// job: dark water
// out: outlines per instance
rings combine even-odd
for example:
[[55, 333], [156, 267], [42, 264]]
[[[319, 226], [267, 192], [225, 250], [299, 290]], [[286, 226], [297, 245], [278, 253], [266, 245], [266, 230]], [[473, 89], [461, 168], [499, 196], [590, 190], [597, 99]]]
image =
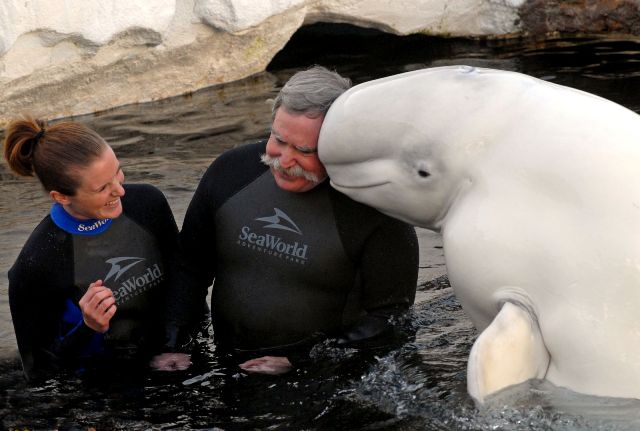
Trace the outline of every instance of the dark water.
[[[6, 273], [31, 230], [47, 211], [50, 204], [35, 182], [17, 181], [0, 163], [0, 231], [3, 240], [0, 255], [0, 427], [7, 429], [99, 429], [144, 430], [148, 429], [439, 430], [531, 430], [640, 429], [640, 401], [585, 397], [542, 382], [530, 382], [498, 395], [486, 410], [478, 411], [466, 393], [466, 359], [476, 333], [454, 297], [444, 274], [439, 237], [421, 231], [421, 267], [418, 300], [405, 327], [416, 335], [400, 349], [367, 356], [319, 344], [314, 351], [314, 365], [282, 377], [250, 376], [225, 368], [204, 338], [191, 370], [174, 374], [131, 372], [85, 380], [57, 379], [38, 387], [28, 387], [22, 379], [8, 307]], [[356, 32], [349, 27], [319, 25], [301, 31], [274, 60], [266, 72], [238, 82], [207, 89], [190, 95], [143, 105], [133, 105], [90, 116], [75, 118], [98, 130], [115, 148], [130, 182], [150, 182], [165, 191], [179, 225], [198, 180], [213, 158], [228, 149], [267, 135], [271, 107], [268, 102], [292, 73], [314, 63], [329, 66], [358, 82], [430, 66], [464, 64], [518, 71], [601, 95], [640, 113], [640, 41], [587, 38], [488, 42], [411, 37], [400, 38], [373, 32]]]

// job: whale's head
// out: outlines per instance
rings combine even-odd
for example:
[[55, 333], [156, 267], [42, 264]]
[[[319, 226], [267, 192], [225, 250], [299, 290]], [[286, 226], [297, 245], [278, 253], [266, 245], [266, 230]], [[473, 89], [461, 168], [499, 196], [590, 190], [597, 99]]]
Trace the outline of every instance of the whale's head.
[[439, 229], [457, 195], [471, 180], [469, 163], [483, 151], [489, 137], [483, 136], [487, 120], [472, 114], [481, 108], [483, 96], [468, 92], [487, 93], [473, 75], [481, 73], [476, 69], [464, 66], [420, 70], [364, 83], [354, 87], [337, 99], [328, 112], [323, 124], [318, 145], [320, 158], [327, 169], [333, 187], [355, 200], [375, 208], [386, 214], [417, 226]]

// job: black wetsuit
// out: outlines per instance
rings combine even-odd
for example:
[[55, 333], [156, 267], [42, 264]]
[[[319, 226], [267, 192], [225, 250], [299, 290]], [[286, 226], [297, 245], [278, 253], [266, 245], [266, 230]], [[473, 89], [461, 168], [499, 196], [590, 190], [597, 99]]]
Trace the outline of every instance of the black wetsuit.
[[[147, 357], [162, 345], [166, 284], [168, 263], [177, 246], [177, 227], [166, 199], [158, 189], [148, 185], [124, 185], [126, 194], [122, 198], [123, 214], [116, 219], [81, 221], [73, 220], [57, 203], [32, 233], [9, 273], [9, 295], [11, 312], [19, 350], [25, 373], [31, 379], [59, 369], [81, 369], [106, 359], [133, 358]], [[115, 293], [117, 309], [106, 334], [99, 334], [84, 324], [78, 302], [91, 283], [98, 279]]]
[[178, 291], [172, 293], [170, 317], [176, 327], [188, 321], [188, 307], [184, 300], [189, 290], [198, 302], [214, 279], [211, 310], [216, 343], [225, 350], [249, 351], [250, 355], [264, 353], [285, 355], [288, 347], [304, 344], [319, 337], [338, 336], [355, 324], [350, 336], [361, 339], [379, 334], [387, 325], [388, 317], [405, 312], [414, 301], [418, 266], [418, 249], [415, 231], [412, 227], [356, 202], [331, 188], [327, 181], [304, 193], [292, 193], [279, 188], [267, 166], [260, 162], [266, 141], [227, 151], [213, 163], [203, 177], [188, 209], [180, 236], [184, 261]]

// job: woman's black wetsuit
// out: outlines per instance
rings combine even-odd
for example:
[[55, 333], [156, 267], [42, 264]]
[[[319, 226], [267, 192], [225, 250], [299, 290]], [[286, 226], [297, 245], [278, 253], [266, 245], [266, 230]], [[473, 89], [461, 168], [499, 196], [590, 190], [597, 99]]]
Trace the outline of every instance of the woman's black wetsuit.
[[[125, 185], [125, 194], [122, 198], [123, 214], [115, 219], [80, 221], [73, 219], [57, 204], [35, 229], [26, 243], [9, 273], [9, 295], [11, 312], [19, 350], [26, 376], [31, 379], [62, 369], [81, 369], [105, 358], [144, 358], [156, 351], [163, 340], [163, 322], [167, 274], [166, 270], [177, 243], [177, 226], [165, 197], [159, 190], [149, 185]], [[118, 306], [107, 333], [99, 334], [84, 324], [78, 302], [91, 283], [99, 279], [113, 291]]]

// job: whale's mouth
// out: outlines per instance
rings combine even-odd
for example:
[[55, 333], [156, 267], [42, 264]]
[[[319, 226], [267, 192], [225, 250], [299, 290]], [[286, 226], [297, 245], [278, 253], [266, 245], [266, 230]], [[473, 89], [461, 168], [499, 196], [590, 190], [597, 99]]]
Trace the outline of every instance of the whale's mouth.
[[332, 180], [330, 181], [331, 185], [335, 188], [344, 189], [363, 189], [379, 187], [391, 183], [391, 181], [383, 181], [375, 183], [371, 183], [359, 185], [346, 185], [340, 184]]

